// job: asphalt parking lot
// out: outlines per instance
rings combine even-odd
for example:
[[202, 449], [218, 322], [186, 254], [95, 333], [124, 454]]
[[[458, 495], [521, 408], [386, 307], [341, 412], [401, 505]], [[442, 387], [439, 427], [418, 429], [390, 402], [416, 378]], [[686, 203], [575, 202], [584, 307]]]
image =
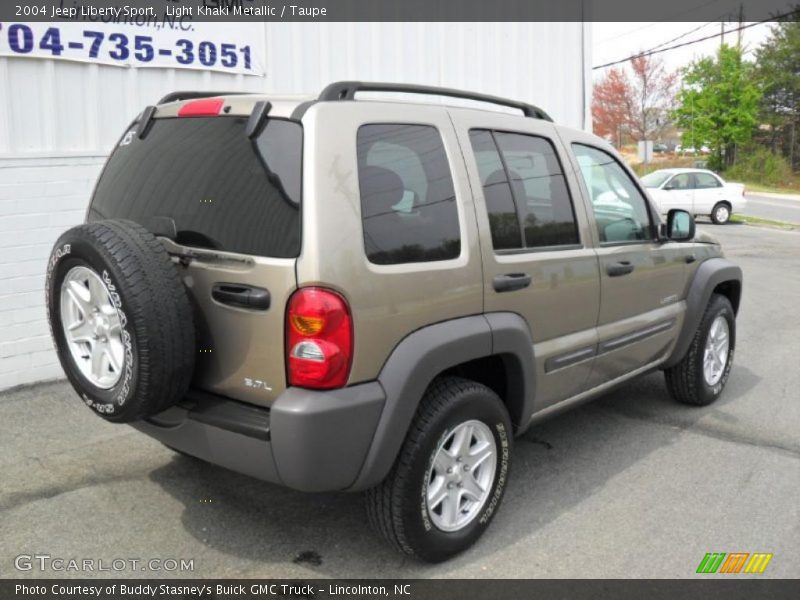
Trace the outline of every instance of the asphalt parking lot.
[[120, 576], [273, 577], [695, 577], [695, 570], [706, 552], [769, 552], [775, 555], [762, 577], [800, 577], [800, 368], [800, 232], [770, 230], [743, 225], [699, 226], [722, 239], [727, 255], [743, 266], [745, 279], [734, 368], [723, 398], [710, 408], [687, 408], [674, 403], [668, 398], [660, 372], [633, 382], [599, 400], [536, 427], [516, 442], [511, 482], [501, 511], [485, 537], [470, 551], [443, 565], [424, 565], [405, 559], [382, 544], [367, 528], [360, 496], [340, 494], [305, 495], [264, 483], [177, 455], [128, 427], [108, 425], [88, 412], [65, 383], [46, 384], [0, 395], [0, 577], [61, 576], [62, 572], [15, 571], [14, 558], [21, 554], [43, 554], [70, 559], [194, 559], [194, 571], [181, 573], [122, 571]]

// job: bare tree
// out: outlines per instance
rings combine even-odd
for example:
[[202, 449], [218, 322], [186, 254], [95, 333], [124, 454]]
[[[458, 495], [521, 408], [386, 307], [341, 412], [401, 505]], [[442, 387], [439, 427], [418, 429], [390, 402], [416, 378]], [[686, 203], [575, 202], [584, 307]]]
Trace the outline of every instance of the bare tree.
[[667, 70], [661, 57], [641, 56], [631, 60], [632, 75], [630, 88], [631, 88], [633, 111], [631, 115], [631, 133], [637, 140], [651, 140], [659, 136], [669, 124], [670, 114], [676, 105], [676, 95], [678, 80], [678, 74]]

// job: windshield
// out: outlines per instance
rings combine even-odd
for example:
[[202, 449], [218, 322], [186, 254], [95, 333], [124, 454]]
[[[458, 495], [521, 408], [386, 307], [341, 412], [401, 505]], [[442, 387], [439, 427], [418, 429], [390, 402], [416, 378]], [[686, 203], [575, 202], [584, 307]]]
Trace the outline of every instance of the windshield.
[[656, 171], [642, 177], [641, 181], [645, 187], [650, 188], [658, 188], [670, 177], [671, 173], [662, 171]]
[[183, 245], [261, 256], [290, 258], [298, 256], [300, 249], [300, 222], [302, 127], [296, 122], [271, 119], [255, 141], [245, 135], [246, 118], [236, 117], [155, 119], [143, 140], [129, 132], [112, 154], [99, 180], [89, 212], [89, 221], [111, 218], [129, 219], [160, 235], [174, 236], [176, 242]]

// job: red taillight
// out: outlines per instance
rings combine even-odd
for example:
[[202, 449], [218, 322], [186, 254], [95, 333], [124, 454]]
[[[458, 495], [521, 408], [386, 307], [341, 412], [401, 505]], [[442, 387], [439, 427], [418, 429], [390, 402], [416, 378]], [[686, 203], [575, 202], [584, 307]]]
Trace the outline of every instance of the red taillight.
[[224, 99], [201, 99], [189, 102], [181, 107], [178, 112], [178, 117], [202, 117], [215, 116], [219, 115], [224, 103]]
[[288, 385], [319, 389], [330, 389], [344, 386], [347, 381], [352, 361], [353, 345], [352, 320], [348, 304], [341, 295], [326, 289], [311, 287], [300, 289], [293, 294], [288, 303], [286, 318], [286, 346]]

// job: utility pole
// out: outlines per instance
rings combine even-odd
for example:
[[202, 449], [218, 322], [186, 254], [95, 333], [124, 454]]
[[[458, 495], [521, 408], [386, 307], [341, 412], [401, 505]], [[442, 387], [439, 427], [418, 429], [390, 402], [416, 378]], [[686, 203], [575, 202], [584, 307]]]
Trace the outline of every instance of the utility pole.
[[725, 32], [725, 21], [723, 20], [722, 19], [721, 24], [721, 25], [720, 47], [724, 46]]
[[742, 45], [743, 37], [744, 13], [743, 4], [740, 3], [738, 17], [738, 31], [737, 48], [741, 49]]

